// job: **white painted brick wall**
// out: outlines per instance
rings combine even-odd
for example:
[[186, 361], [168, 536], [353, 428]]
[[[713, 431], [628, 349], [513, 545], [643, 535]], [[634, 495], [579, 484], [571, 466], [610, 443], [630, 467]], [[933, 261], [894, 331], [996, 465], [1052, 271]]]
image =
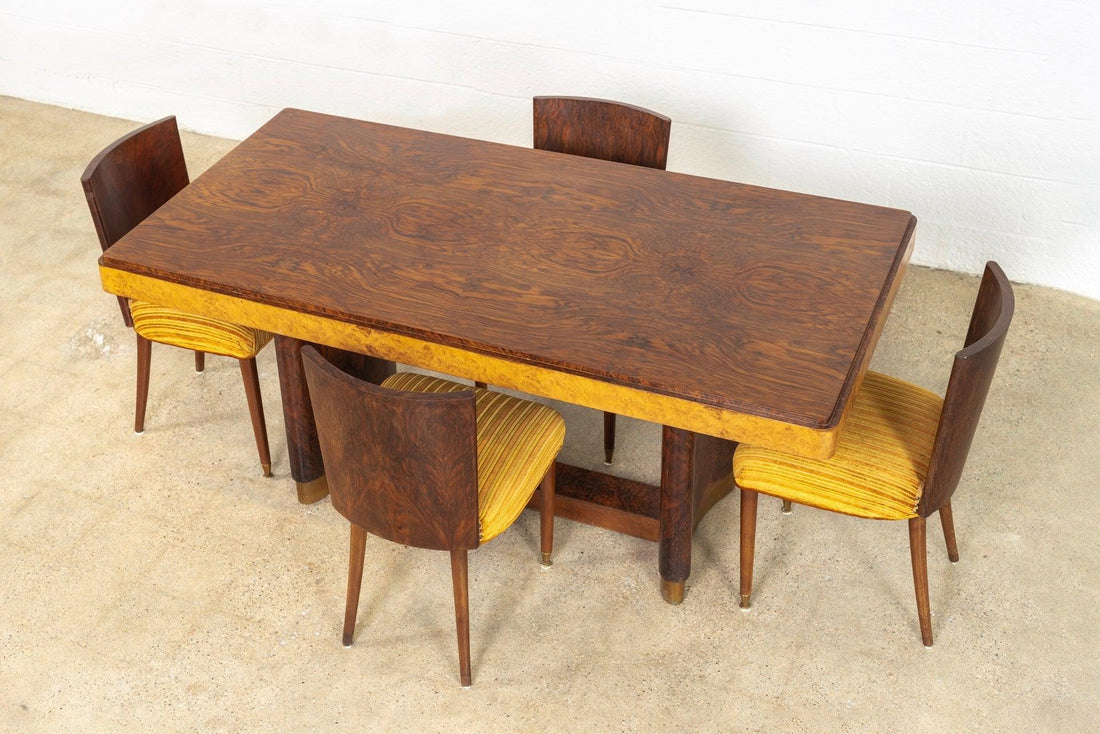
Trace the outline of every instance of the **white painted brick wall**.
[[910, 209], [920, 219], [914, 262], [977, 273], [987, 258], [997, 258], [1015, 280], [1043, 283], [1100, 299], [1100, 42], [1100, 3], [1093, 0], [901, 0], [891, 3], [878, 0], [561, 0], [540, 4], [501, 0], [194, 0], [179, 2], [148, 0], [0, 0], [0, 93], [139, 120], [175, 113], [185, 128], [241, 139], [283, 107], [293, 106], [529, 146], [531, 95], [578, 94], [620, 99], [662, 111], [675, 121], [668, 167], [679, 171]]

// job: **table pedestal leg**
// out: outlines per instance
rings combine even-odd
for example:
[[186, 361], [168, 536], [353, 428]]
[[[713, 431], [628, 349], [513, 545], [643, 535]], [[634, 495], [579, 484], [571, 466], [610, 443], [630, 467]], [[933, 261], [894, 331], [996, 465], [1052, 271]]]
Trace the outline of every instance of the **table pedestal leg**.
[[662, 435], [662, 465], [658, 523], [659, 527], [659, 567], [662, 595], [667, 602], [677, 605], [683, 601], [686, 581], [691, 571], [691, 538], [696, 525], [713, 505], [732, 490], [731, 463], [735, 442], [665, 426]]
[[[299, 502], [309, 504], [324, 498], [328, 492], [323, 463], [300, 354], [302, 347], [311, 343], [277, 334], [275, 344], [291, 475], [296, 484]], [[325, 358], [344, 371], [367, 381], [378, 383], [395, 372], [397, 366], [393, 362], [313, 343]]]

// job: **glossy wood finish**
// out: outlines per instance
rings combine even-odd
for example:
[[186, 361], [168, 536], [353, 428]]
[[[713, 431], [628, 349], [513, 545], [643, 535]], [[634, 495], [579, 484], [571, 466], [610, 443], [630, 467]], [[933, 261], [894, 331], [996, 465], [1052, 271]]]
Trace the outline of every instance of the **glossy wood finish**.
[[313, 411], [305, 381], [300, 350], [307, 345], [313, 346], [324, 358], [343, 372], [376, 385], [395, 372], [397, 366], [393, 362], [284, 336], [276, 335], [275, 342], [291, 476], [296, 484], [299, 501], [305, 504], [316, 502], [328, 494], [328, 487], [324, 472], [324, 465], [313, 416]]
[[391, 390], [356, 379], [331, 365], [313, 347], [305, 346], [301, 352], [326, 470], [332, 505], [342, 516], [371, 534], [405, 545], [436, 550], [471, 549], [478, 547], [477, 458], [474, 393], [410, 393]]
[[[736, 443], [700, 434], [691, 434], [690, 474], [686, 479], [691, 487], [691, 513], [676, 513], [678, 524], [672, 514], [662, 519], [660, 501], [662, 487], [560, 463], [556, 466], [555, 515], [651, 541], [661, 541], [661, 522], [666, 522], [669, 534], [688, 535], [697, 527], [711, 507], [732, 491], [733, 483], [729, 468]], [[670, 553], [666, 562], [677, 568], [676, 575], [686, 579], [690, 572], [690, 553], [682, 554], [683, 549], [690, 550], [690, 544], [682, 544], [680, 556]], [[539, 496], [537, 492], [528, 507], [539, 507]]]
[[[169, 116], [134, 130], [108, 146], [92, 159], [80, 178], [101, 246], [104, 253], [121, 238], [189, 184], [189, 179], [175, 116]], [[133, 326], [127, 300], [120, 296], [118, 300], [124, 321], [129, 328]]]
[[616, 430], [616, 414], [604, 411], [604, 440], [605, 464], [609, 465], [613, 464]]
[[907, 212], [465, 139], [285, 109], [101, 258], [102, 266], [301, 313], [369, 327], [443, 345], [670, 396], [707, 408], [757, 414], [809, 430], [836, 428], [907, 255], [913, 217]]
[[[534, 148], [659, 169], [665, 169], [670, 136], [671, 120], [663, 115], [631, 105], [606, 100], [578, 97], [543, 97], [533, 99]], [[613, 464], [616, 424], [616, 413], [604, 411], [604, 442], [605, 464]]]
[[686, 580], [690, 570], [690, 548], [693, 513], [692, 497], [693, 481], [693, 457], [696, 434], [664, 425], [662, 436], [662, 462], [661, 475], [659, 568], [662, 579], [662, 596], [671, 603], [679, 603], [683, 600]]
[[748, 610], [751, 606], [752, 577], [755, 555], [755, 541], [758, 499], [758, 493], [753, 491], [741, 490], [740, 496], [740, 608]]
[[[849, 396], [865, 370], [910, 252], [915, 220], [906, 212], [363, 122], [286, 109], [102, 257], [100, 268], [106, 290], [151, 298], [279, 333], [659, 423], [679, 429], [827, 457], [842, 426]], [[662, 568], [690, 555], [690, 536], [672, 539], [673, 532], [690, 533], [694, 513], [674, 505], [693, 502], [691, 460], [675, 463], [682, 476], [666, 471], [669, 515], [681, 518], [659, 534], [679, 550], [661, 550]]]
[[[189, 185], [189, 179], [175, 117], [167, 117], [130, 132], [105, 148], [89, 163], [81, 177], [81, 182], [103, 253]], [[254, 360], [250, 366], [241, 361], [242, 375], [256, 442], [264, 475], [271, 476], [271, 461], [257, 373]], [[148, 395], [152, 342], [137, 334], [137, 381], [135, 415], [135, 432], [143, 433]], [[118, 301], [126, 326], [134, 327], [128, 299], [119, 294]], [[196, 372], [204, 371], [205, 354], [196, 350], [194, 359]]]
[[919, 516], [908, 520], [911, 557], [919, 624], [923, 644], [928, 648], [933, 645], [928, 587], [927, 554], [926, 539], [926, 517]]
[[553, 536], [555, 510], [556, 478], [556, 463], [552, 463], [546, 473], [540, 485], [539, 492], [540, 520], [540, 545], [541, 559], [543, 567], [548, 567], [552, 565]]
[[470, 654], [468, 571], [468, 551], [464, 549], [455, 549], [450, 552], [455, 613], [460, 673], [460, 684], [464, 687], [472, 686], [472, 679]]
[[140, 335], [136, 335], [137, 372], [136, 387], [135, 422], [134, 433], [143, 434], [150, 378], [151, 358], [151, 342]]
[[[998, 264], [989, 261], [986, 267], [976, 300], [963, 349], [956, 353], [939, 421], [922, 493], [919, 498], [915, 517], [909, 520], [910, 547], [920, 628], [923, 643], [927, 646], [933, 645], [927, 575], [926, 518], [939, 511], [949, 558], [954, 563], [959, 559], [950, 498], [959, 481], [1014, 312], [1014, 297], [1011, 284]], [[754, 491], [741, 486], [741, 585], [742, 607], [748, 608], [752, 585], [757, 500]]]
[[668, 117], [644, 108], [608, 100], [580, 97], [556, 96], [540, 96], [533, 99], [534, 148], [664, 170], [667, 160], [671, 123]]
[[950, 501], [946, 501], [940, 508], [939, 513], [942, 528], [948, 552], [949, 560], [953, 563], [959, 562], [959, 556]]
[[[332, 506], [351, 523], [348, 584], [342, 640], [346, 647], [353, 641], [364, 564], [365, 536], [369, 533], [406, 546], [450, 551], [461, 683], [471, 685], [467, 551], [479, 547], [478, 492], [478, 447], [474, 390], [449, 393], [400, 392], [355, 378], [328, 362], [316, 348], [306, 345], [300, 351], [317, 427], [317, 435], [326, 463]], [[553, 541], [554, 467], [552, 463], [541, 482], [542, 508], [540, 548], [543, 564], [549, 566]]]
[[342, 634], [342, 643], [346, 648], [352, 645], [357, 617], [364, 565], [365, 556], [366, 530], [350, 522], [350, 540], [349, 565], [344, 624]]
[[[561, 517], [651, 541], [659, 541], [659, 501], [660, 487], [607, 474], [588, 470], [559, 462], [556, 466], [555, 515]], [[534, 508], [540, 507], [541, 495], [537, 492], [527, 507]]]
[[240, 368], [250, 414], [251, 421], [265, 478], [272, 476], [270, 452], [256, 361], [254, 357], [239, 360]]

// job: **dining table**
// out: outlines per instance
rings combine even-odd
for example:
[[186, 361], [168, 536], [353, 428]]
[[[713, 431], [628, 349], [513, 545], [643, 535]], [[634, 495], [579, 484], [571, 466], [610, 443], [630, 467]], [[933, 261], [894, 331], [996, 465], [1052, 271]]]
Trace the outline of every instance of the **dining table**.
[[916, 219], [907, 211], [295, 109], [283, 109], [103, 254], [99, 269], [105, 291], [274, 332], [290, 470], [301, 502], [315, 502], [327, 493], [323, 465], [299, 351], [312, 343], [351, 374], [379, 383], [401, 364], [662, 425], [660, 484], [651, 484], [559, 462], [556, 514], [657, 542], [661, 594], [672, 604], [683, 601], [695, 527], [713, 505], [733, 489], [730, 461], [738, 441], [824, 459], [832, 454], [883, 327], [912, 250]]

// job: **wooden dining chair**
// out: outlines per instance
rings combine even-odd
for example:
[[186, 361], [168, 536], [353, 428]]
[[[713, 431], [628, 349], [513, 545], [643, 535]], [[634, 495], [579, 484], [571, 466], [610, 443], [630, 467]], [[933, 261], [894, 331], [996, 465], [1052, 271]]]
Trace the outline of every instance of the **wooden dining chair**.
[[[643, 108], [607, 100], [577, 97], [540, 96], [533, 99], [534, 148], [658, 169], [665, 169], [669, 144], [671, 120], [667, 117]], [[604, 412], [604, 436], [605, 464], [612, 464], [615, 445], [616, 415], [611, 412]]]
[[933, 644], [927, 578], [926, 519], [938, 510], [951, 562], [959, 560], [951, 505], [1014, 312], [1014, 296], [1010, 283], [997, 263], [988, 262], [980, 286], [963, 348], [956, 353], [944, 398], [909, 383], [869, 371], [857, 393], [834, 455], [826, 460], [807, 459], [770, 450], [742, 445], [736, 449], [733, 462], [735, 484], [741, 489], [740, 564], [741, 608], [750, 607], [758, 492], [801, 504], [859, 517], [884, 520], [908, 520], [912, 567], [922, 641], [927, 647]]
[[456, 621], [461, 685], [471, 686], [467, 552], [508, 529], [529, 502], [536, 488], [541, 488], [541, 553], [544, 566], [549, 566], [552, 552], [555, 461], [564, 441], [565, 425], [559, 414], [549, 407], [496, 392], [409, 372], [391, 375], [378, 386], [350, 376], [329, 363], [311, 346], [301, 352], [333, 507], [351, 523], [350, 560], [342, 644], [352, 645], [362, 577], [367, 532], [405, 546], [450, 551]]
[[[89, 163], [81, 179], [101, 247], [105, 251], [190, 183], [175, 117], [166, 117], [127, 134], [105, 148]], [[238, 358], [264, 476], [271, 476], [271, 460], [255, 356], [272, 339], [272, 335], [255, 329], [138, 300], [132, 300], [119, 296], [118, 300], [124, 322], [135, 330], [137, 345], [137, 387], [134, 431], [143, 433], [149, 383], [152, 341], [195, 351], [195, 371], [203, 372], [206, 353]]]

